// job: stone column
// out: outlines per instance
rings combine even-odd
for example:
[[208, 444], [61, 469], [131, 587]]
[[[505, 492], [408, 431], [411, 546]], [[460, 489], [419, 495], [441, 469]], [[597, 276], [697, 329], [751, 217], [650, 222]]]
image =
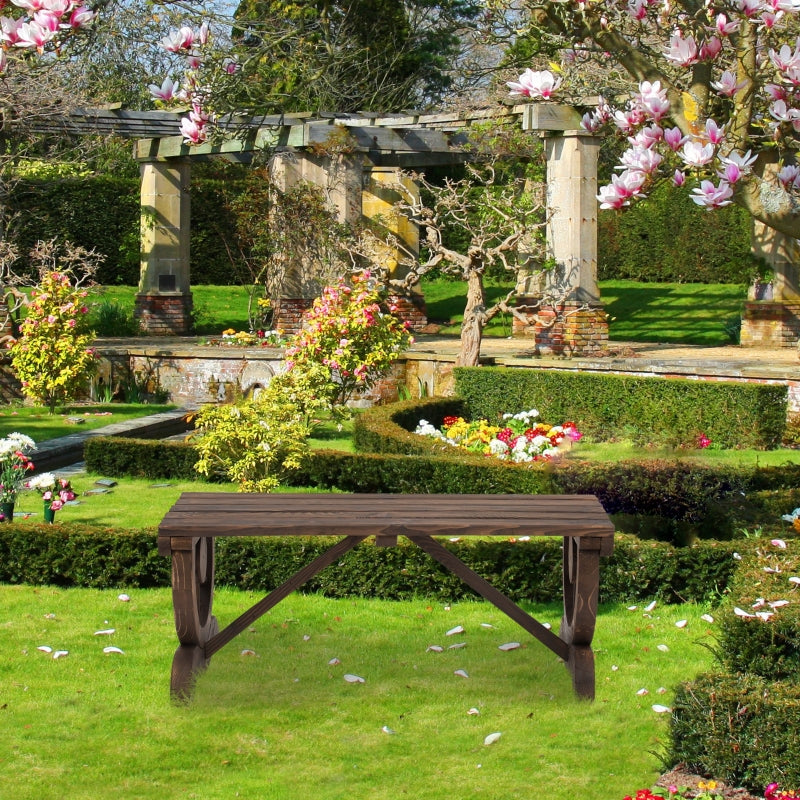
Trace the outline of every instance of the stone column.
[[547, 174], [546, 206], [547, 210], [546, 245], [547, 256], [556, 266], [542, 276], [533, 275], [523, 282], [517, 304], [522, 311], [527, 305], [531, 310], [531, 324], [525, 325], [519, 320], [514, 321], [514, 335], [535, 336], [539, 351], [572, 354], [589, 353], [600, 349], [607, 343], [608, 331], [606, 316], [602, 309], [597, 280], [597, 168], [600, 140], [583, 131], [567, 129], [566, 125], [576, 122], [575, 110], [542, 104], [531, 106], [523, 121], [523, 129], [551, 131], [545, 139]]
[[773, 269], [773, 281], [765, 284], [757, 283], [750, 287], [743, 315], [740, 341], [742, 346], [789, 347], [797, 345], [800, 334], [800, 248], [798, 241], [787, 236], [754, 220], [752, 232], [752, 252], [762, 259]]
[[189, 197], [190, 171], [189, 160], [145, 161], [140, 165], [141, 179], [141, 270], [139, 287], [135, 300], [135, 314], [146, 332], [155, 335], [185, 335], [191, 332], [192, 297], [190, 287], [189, 252], [190, 220], [190, 204]]
[[[405, 198], [416, 198], [420, 195], [417, 185], [409, 177], [403, 177], [398, 167], [365, 167], [361, 212], [364, 219], [398, 242], [394, 248], [387, 242], [378, 257], [388, 269], [391, 278], [401, 280], [410, 272], [409, 261], [417, 262], [419, 253], [419, 231], [417, 226], [408, 220], [396, 207], [396, 203]], [[424, 298], [417, 285], [404, 295], [397, 294], [390, 297], [390, 304], [394, 313], [400, 318], [408, 321], [414, 330], [420, 330], [426, 326], [427, 320]]]

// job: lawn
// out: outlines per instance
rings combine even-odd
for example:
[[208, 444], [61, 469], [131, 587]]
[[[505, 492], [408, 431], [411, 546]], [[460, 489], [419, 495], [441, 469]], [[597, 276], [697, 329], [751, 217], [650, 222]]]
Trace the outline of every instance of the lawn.
[[[46, 407], [36, 406], [10, 405], [0, 406], [0, 437], [6, 436], [13, 431], [22, 432], [38, 442], [100, 427], [173, 409], [174, 405], [127, 404], [116, 403], [112, 404], [77, 404], [57, 409], [57, 414], [50, 415]], [[73, 422], [77, 418], [83, 419], [82, 423]]]
[[[670, 705], [675, 684], [709, 667], [714, 625], [699, 619], [707, 609], [695, 606], [658, 607], [652, 612], [601, 605], [595, 642], [598, 698], [592, 703], [575, 699], [566, 669], [548, 651], [487, 603], [466, 602], [445, 606], [424, 601], [394, 602], [292, 595], [215, 656], [198, 683], [193, 703], [185, 707], [171, 705], [168, 695], [170, 663], [176, 644], [169, 590], [128, 590], [130, 602], [119, 601], [119, 591], [0, 585], [4, 654], [0, 664], [0, 701], [5, 729], [0, 741], [0, 781], [3, 796], [24, 800], [47, 797], [201, 798], [257, 797], [266, 800], [294, 800], [302, 792], [324, 800], [423, 798], [427, 800], [518, 798], [618, 800], [653, 782], [662, 769], [659, 757], [668, 738], [668, 715], [654, 712], [653, 704]], [[224, 624], [258, 598], [223, 588], [215, 596], [215, 612]], [[430, 644], [450, 644], [445, 632], [458, 624], [466, 629], [464, 649], [428, 652]], [[560, 609], [555, 606], [528, 607], [538, 618], [557, 626]], [[57, 659], [37, 649], [43, 645], [69, 653]], [[503, 653], [498, 645], [518, 640], [523, 647]], [[345, 682], [345, 672], [364, 677], [363, 685]], [[492, 745], [483, 745], [490, 733], [503, 734]], [[105, 646], [117, 646], [123, 653], [104, 654]]]
[[[641, 283], [633, 281], [602, 281], [600, 285], [601, 300], [609, 318], [610, 340], [711, 345], [723, 345], [733, 341], [727, 331], [739, 317], [746, 297], [746, 287], [738, 285], [673, 284]], [[218, 334], [228, 328], [247, 330], [247, 290], [240, 286], [200, 286], [192, 286], [199, 335]], [[429, 319], [443, 325], [442, 334], [457, 335], [463, 316], [466, 288], [465, 282], [438, 279], [422, 282]], [[511, 335], [511, 317], [501, 314], [494, 318], [484, 331], [487, 336], [507, 337]], [[106, 287], [106, 296], [132, 309], [136, 288], [132, 287]], [[490, 304], [508, 293], [510, 285], [487, 281], [486, 293]]]

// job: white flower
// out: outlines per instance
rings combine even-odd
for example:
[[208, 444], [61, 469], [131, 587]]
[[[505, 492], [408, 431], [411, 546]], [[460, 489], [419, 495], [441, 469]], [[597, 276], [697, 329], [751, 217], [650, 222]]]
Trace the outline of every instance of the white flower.
[[54, 474], [47, 472], [32, 477], [27, 483], [28, 488], [41, 492], [54, 489], [56, 485], [56, 478]]

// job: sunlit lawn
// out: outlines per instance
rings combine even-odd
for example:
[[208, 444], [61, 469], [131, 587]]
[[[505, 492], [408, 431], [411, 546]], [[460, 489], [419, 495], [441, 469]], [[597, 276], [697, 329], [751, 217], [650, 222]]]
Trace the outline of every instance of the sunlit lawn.
[[[3, 656], [0, 660], [0, 705], [4, 729], [0, 741], [0, 795], [17, 800], [49, 798], [259, 798], [293, 800], [306, 794], [321, 800], [423, 798], [430, 800], [619, 799], [655, 781], [668, 734], [668, 715], [653, 712], [652, 704], [670, 705], [675, 684], [709, 667], [713, 626], [699, 620], [705, 609], [693, 606], [658, 607], [651, 614], [601, 605], [596, 636], [597, 700], [592, 703], [575, 699], [566, 669], [552, 654], [487, 603], [463, 602], [448, 607], [423, 600], [402, 603], [292, 595], [214, 657], [189, 707], [172, 706], [168, 697], [170, 664], [176, 644], [169, 590], [127, 590], [131, 602], [118, 601], [118, 591], [0, 585], [0, 624]], [[215, 612], [224, 624], [258, 598], [224, 588], [216, 594]], [[536, 617], [557, 627], [560, 610], [556, 605], [533, 608]], [[466, 642], [464, 649], [426, 652], [430, 644], [450, 645], [455, 639]], [[46, 646], [69, 653], [57, 660], [36, 648]], [[446, 630], [462, 624], [467, 634], [447, 638]], [[520, 641], [522, 648], [503, 653], [499, 644]], [[345, 682], [345, 672], [365, 678], [363, 685]], [[494, 745], [483, 745], [486, 735], [502, 733]], [[119, 647], [125, 654], [103, 654], [108, 645]], [[690, 623], [681, 630], [674, 623], [683, 617]]]

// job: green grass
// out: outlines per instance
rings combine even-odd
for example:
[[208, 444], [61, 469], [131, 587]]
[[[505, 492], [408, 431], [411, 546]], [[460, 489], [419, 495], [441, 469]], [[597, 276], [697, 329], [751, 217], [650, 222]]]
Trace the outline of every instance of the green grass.
[[[0, 436], [5, 436], [14, 431], [28, 435], [37, 442], [59, 437], [161, 412], [175, 408], [175, 405], [115, 404], [73, 405], [57, 409], [55, 415], [50, 415], [46, 407], [11, 405], [0, 407]], [[68, 422], [70, 417], [79, 417], [85, 420], [81, 425]]]
[[726, 324], [740, 316], [746, 296], [746, 287], [738, 285], [672, 284], [645, 284], [632, 281], [606, 281], [600, 283], [600, 293], [604, 309], [609, 315], [609, 339], [620, 341], [679, 343], [699, 345], [723, 345], [732, 343], [725, 329]]
[[[739, 317], [746, 297], [746, 286], [728, 285], [640, 283], [633, 281], [602, 281], [600, 285], [601, 301], [610, 318], [610, 340], [617, 341], [658, 342], [703, 345], [723, 345], [731, 342], [725, 326]], [[198, 318], [198, 334], [217, 334], [228, 328], [247, 330], [247, 290], [240, 286], [200, 286], [192, 286], [193, 299]], [[444, 324], [440, 333], [457, 336], [463, 317], [466, 289], [465, 282], [436, 279], [422, 282], [429, 319]], [[507, 337], [511, 335], [511, 315], [497, 315], [484, 331], [486, 336]], [[107, 287], [105, 296], [132, 307], [136, 289], [132, 287]], [[491, 303], [507, 293], [511, 285], [487, 281], [487, 299]]]
[[[323, 800], [422, 798], [426, 800], [530, 798], [616, 800], [654, 782], [662, 767], [657, 757], [668, 738], [667, 715], [653, 713], [652, 703], [671, 704], [673, 685], [709, 667], [712, 635], [696, 606], [659, 607], [649, 616], [617, 606], [600, 606], [596, 638], [597, 699], [591, 703], [574, 698], [566, 668], [549, 652], [488, 604], [468, 601], [447, 608], [423, 600], [399, 603], [292, 595], [216, 655], [198, 683], [193, 703], [184, 707], [171, 705], [168, 695], [170, 664], [176, 645], [169, 590], [128, 590], [131, 602], [121, 603], [114, 591], [0, 585], [0, 616], [4, 655], [0, 663], [0, 705], [4, 725], [0, 745], [0, 781], [3, 796], [16, 799], [120, 797], [141, 799], [258, 797], [264, 800], [294, 800], [303, 792]], [[241, 592], [220, 589], [215, 596], [215, 612], [224, 625], [258, 598]], [[425, 652], [430, 643], [450, 644], [444, 632], [459, 623], [467, 629], [464, 650]], [[556, 626], [560, 612], [556, 606], [538, 606], [532, 613]], [[57, 660], [36, 649], [43, 644], [70, 654]], [[524, 644], [519, 650], [501, 653], [496, 646], [511, 640]], [[347, 684], [342, 678], [347, 671], [365, 677], [365, 684]], [[104, 655], [105, 645], [119, 646], [125, 655]], [[492, 731], [502, 737], [488, 748], [482, 741]], [[98, 637], [93, 632], [111, 628], [114, 635]], [[680, 618], [690, 619], [686, 629], [674, 627]], [[467, 680], [453, 675], [457, 668], [469, 672]]]

